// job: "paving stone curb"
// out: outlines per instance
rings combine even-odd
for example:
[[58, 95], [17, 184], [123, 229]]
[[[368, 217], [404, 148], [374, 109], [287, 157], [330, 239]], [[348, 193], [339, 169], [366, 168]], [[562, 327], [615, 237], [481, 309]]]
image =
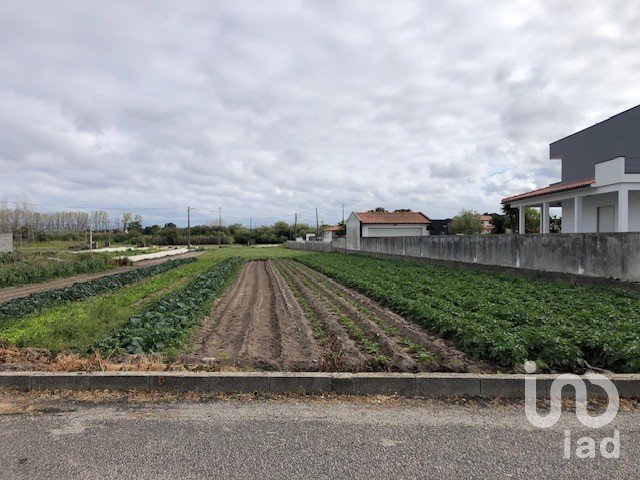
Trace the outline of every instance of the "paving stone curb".
[[[329, 393], [363, 395], [391, 395], [437, 397], [458, 396], [524, 398], [526, 375], [492, 375], [437, 373], [411, 374], [391, 373], [325, 373], [251, 372], [90, 372], [64, 373], [40, 372], [0, 372], [0, 388], [16, 388], [22, 390], [68, 390], [163, 391], [235, 393], [301, 393], [310, 394]], [[640, 374], [619, 374], [610, 377], [618, 389], [620, 396], [640, 399]], [[536, 375], [537, 396], [548, 397], [550, 386], [557, 375]], [[604, 390], [586, 381], [588, 394], [597, 397], [605, 397]], [[575, 394], [570, 386], [563, 389], [563, 395], [570, 397]]]

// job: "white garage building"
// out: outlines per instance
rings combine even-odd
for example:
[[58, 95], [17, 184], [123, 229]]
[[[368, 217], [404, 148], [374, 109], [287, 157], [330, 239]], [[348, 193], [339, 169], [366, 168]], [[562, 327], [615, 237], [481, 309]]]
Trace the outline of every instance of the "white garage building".
[[429, 228], [430, 220], [427, 216], [420, 212], [352, 212], [348, 218], [346, 224], [346, 235], [347, 249], [354, 250], [360, 250], [360, 238], [365, 237], [395, 237], [418, 236], [425, 236], [429, 235]]

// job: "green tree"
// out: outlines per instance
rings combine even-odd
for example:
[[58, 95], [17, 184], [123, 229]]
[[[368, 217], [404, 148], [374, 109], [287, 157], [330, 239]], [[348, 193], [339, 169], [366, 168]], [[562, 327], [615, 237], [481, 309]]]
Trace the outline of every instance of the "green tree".
[[367, 211], [370, 212], [387, 212], [387, 210], [383, 207], [376, 207], [375, 209]]
[[475, 211], [462, 209], [460, 213], [451, 220], [449, 227], [450, 233], [457, 234], [463, 234], [472, 235], [481, 234], [484, 229], [480, 220], [480, 214]]
[[505, 234], [508, 228], [512, 232], [518, 232], [518, 208], [511, 208], [509, 204], [503, 204], [502, 209], [503, 214], [504, 218], [504, 224]]
[[525, 233], [540, 233], [540, 214], [539, 210], [528, 206], [525, 210]]
[[502, 234], [506, 233], [506, 216], [496, 213], [490, 214], [492, 220], [492, 224], [495, 226], [491, 233], [496, 234]]

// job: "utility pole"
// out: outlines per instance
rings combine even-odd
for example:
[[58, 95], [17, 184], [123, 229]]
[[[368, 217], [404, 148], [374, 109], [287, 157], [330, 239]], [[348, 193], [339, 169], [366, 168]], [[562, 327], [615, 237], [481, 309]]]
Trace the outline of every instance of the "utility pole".
[[219, 221], [218, 240], [218, 245], [220, 248], [221, 244], [222, 226], [221, 207], [219, 207]]
[[344, 213], [344, 210], [346, 206], [347, 205], [343, 203], [341, 204], [342, 210], [342, 221], [343, 225], [345, 221]]
[[319, 227], [318, 214], [318, 210], [316, 206], [315, 210], [316, 216], [316, 240], [318, 240], [319, 234]]
[[93, 248], [92, 233], [92, 227], [91, 218], [89, 222], [90, 227], [89, 238], [89, 249], [92, 250]]
[[191, 245], [191, 234], [190, 219], [190, 215], [191, 207], [189, 206], [187, 207], [188, 221], [188, 226], [187, 224], [188, 233], [187, 231], [188, 237], [188, 249], [190, 249]]
[[294, 241], [298, 240], [297, 239], [297, 213], [295, 213], [294, 216]]

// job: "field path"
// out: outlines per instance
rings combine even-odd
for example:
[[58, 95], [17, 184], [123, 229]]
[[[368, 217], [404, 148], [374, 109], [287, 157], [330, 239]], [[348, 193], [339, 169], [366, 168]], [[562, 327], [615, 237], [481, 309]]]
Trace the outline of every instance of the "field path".
[[0, 290], [0, 303], [27, 296], [34, 293], [54, 290], [70, 286], [76, 283], [81, 283], [112, 275], [164, 263], [170, 260], [193, 257], [199, 255], [204, 252], [197, 251], [181, 255], [169, 256], [151, 260], [141, 261], [132, 266], [121, 267], [102, 272], [90, 274], [82, 274], [69, 277], [61, 278], [41, 283], [12, 287], [8, 287]]
[[214, 307], [211, 317], [205, 325], [195, 343], [195, 356], [202, 359], [212, 357], [222, 364], [231, 364], [237, 366], [251, 366], [270, 369], [305, 370], [317, 370], [321, 355], [321, 349], [314, 340], [311, 329], [293, 295], [273, 265], [271, 261], [251, 261], [246, 264], [234, 284]]

